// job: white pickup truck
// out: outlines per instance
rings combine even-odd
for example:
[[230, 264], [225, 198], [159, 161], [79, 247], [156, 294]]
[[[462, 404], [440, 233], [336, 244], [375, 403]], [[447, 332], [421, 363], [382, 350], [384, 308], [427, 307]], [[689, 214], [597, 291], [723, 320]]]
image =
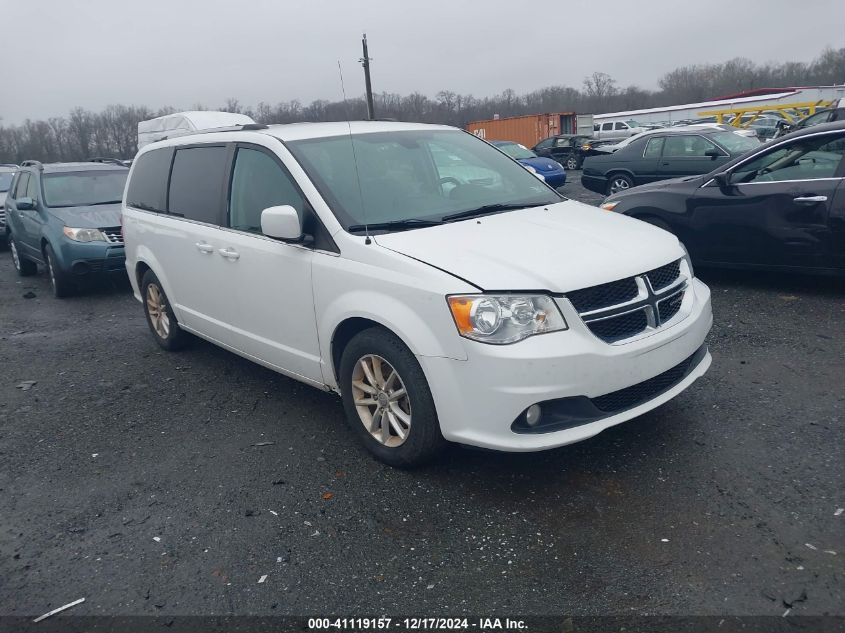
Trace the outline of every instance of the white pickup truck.
[[622, 120], [599, 120], [594, 122], [593, 129], [593, 138], [604, 140], [615, 139], [622, 139], [646, 131], [647, 128], [642, 126], [635, 121], [631, 120], [624, 121]]

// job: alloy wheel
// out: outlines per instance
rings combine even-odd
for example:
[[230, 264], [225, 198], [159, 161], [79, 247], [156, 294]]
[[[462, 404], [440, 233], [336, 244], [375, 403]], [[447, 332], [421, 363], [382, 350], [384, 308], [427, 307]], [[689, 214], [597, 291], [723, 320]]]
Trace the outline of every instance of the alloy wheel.
[[14, 240], [10, 240], [9, 245], [10, 243], [10, 249], [13, 262], [15, 269], [20, 272], [21, 270], [21, 263], [17, 248]]
[[163, 293], [159, 287], [153, 283], [147, 285], [146, 299], [147, 311], [154, 331], [161, 339], [167, 339], [170, 332], [170, 321], [167, 309], [167, 303]]
[[630, 188], [630, 184], [628, 180], [623, 178], [617, 178], [612, 180], [611, 187], [611, 193], [616, 193], [623, 190]]
[[53, 261], [52, 257], [48, 254], [46, 257], [47, 267], [51, 285], [55, 291], [56, 288], [56, 280], [54, 268]]
[[354, 404], [363, 425], [376, 441], [385, 446], [393, 448], [402, 445], [409, 436], [411, 425], [411, 405], [409, 396], [402, 378], [393, 366], [381, 356], [373, 355], [365, 355], [356, 362], [352, 374], [352, 395]]
[[566, 166], [565, 164], [566, 169], [571, 170], [576, 170], [578, 165], [577, 160], [577, 159], [573, 157], [569, 157], [566, 162]]

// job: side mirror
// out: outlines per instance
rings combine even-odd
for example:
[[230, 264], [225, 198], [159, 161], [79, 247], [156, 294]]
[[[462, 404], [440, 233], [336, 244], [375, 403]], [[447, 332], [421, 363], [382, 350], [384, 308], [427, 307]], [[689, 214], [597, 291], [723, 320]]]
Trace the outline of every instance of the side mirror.
[[721, 189], [727, 188], [730, 184], [730, 172], [719, 172], [714, 175], [713, 179]]
[[285, 241], [300, 241], [302, 238], [302, 230], [298, 213], [295, 208], [289, 205], [282, 205], [267, 208], [262, 211], [261, 218], [261, 225], [262, 233], [267, 236]]
[[18, 210], [33, 210], [36, 208], [35, 201], [30, 197], [23, 197], [16, 200], [16, 205]]
[[710, 148], [705, 151], [704, 155], [710, 157], [711, 159], [715, 159], [724, 155], [717, 149], [715, 148]]

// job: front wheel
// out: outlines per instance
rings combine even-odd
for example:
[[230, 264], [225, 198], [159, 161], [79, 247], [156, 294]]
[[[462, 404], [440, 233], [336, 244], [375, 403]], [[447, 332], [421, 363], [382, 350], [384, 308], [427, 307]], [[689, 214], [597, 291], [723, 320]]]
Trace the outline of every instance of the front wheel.
[[157, 343], [164, 349], [170, 351], [175, 351], [184, 347], [187, 342], [188, 335], [180, 327], [167, 297], [157, 276], [149, 269], [144, 275], [141, 282], [141, 291], [146, 319], [149, 327]]
[[65, 298], [71, 295], [74, 289], [73, 285], [68, 281], [62, 271], [59, 269], [55, 254], [51, 246], [47, 244], [44, 249], [45, 259], [48, 274], [53, 294], [56, 298]]
[[579, 168], [579, 163], [578, 158], [574, 155], [570, 155], [565, 162], [565, 168], [571, 171], [575, 170]]
[[362, 331], [350, 340], [343, 352], [340, 364], [340, 375], [342, 398], [347, 420], [353, 432], [370, 452], [380, 460], [392, 466], [403, 467], [417, 466], [431, 460], [446, 447], [446, 443], [442, 436], [431, 392], [419, 363], [405, 344], [389, 331], [377, 327]]

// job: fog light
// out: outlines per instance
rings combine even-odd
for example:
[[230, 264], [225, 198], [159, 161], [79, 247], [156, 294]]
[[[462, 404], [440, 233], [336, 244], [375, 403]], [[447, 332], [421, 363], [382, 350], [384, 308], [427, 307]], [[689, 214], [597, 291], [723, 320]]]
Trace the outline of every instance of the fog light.
[[526, 424], [530, 427], [534, 427], [540, 422], [542, 415], [542, 411], [540, 405], [534, 404], [529, 407], [526, 411], [525, 416]]

